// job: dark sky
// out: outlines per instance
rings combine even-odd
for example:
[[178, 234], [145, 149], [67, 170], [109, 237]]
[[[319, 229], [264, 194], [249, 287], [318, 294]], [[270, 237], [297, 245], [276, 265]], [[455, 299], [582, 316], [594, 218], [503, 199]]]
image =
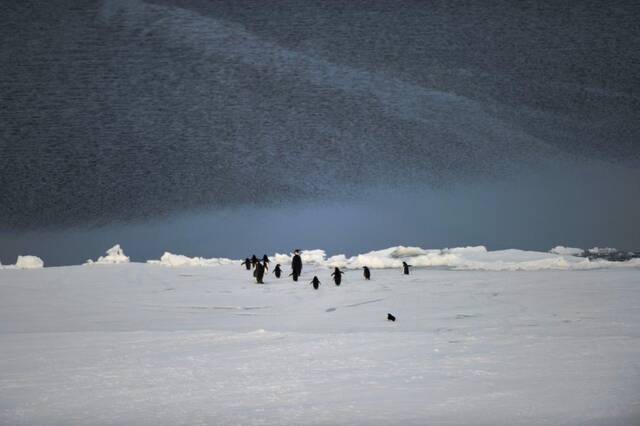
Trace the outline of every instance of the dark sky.
[[633, 2], [533, 2], [227, 1], [0, 1], [0, 262], [9, 263], [25, 252], [42, 255], [48, 264], [78, 263], [107, 244], [128, 240], [135, 258], [151, 257], [165, 249], [203, 255], [241, 256], [257, 244], [266, 252], [303, 246], [355, 252], [401, 243], [434, 247], [485, 243], [491, 247], [549, 248], [554, 244], [611, 245], [626, 249], [639, 248], [640, 186], [640, 8]]

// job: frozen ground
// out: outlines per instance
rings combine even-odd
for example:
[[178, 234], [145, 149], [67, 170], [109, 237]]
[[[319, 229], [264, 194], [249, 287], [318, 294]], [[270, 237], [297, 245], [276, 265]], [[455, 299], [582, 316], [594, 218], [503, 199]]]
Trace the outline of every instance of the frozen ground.
[[[0, 270], [0, 424], [15, 425], [162, 424], [383, 424], [482, 425], [632, 425], [640, 423], [640, 271], [637, 267], [579, 270], [493, 271], [414, 269], [409, 277], [401, 275], [398, 269], [374, 269], [372, 281], [366, 283], [358, 270], [348, 270], [341, 287], [332, 285], [327, 265], [306, 266], [300, 283], [270, 275], [263, 286], [254, 284], [251, 275], [237, 264], [172, 268], [156, 264], [123, 263], [25, 270]], [[317, 274], [323, 283], [317, 292], [307, 283]], [[395, 323], [385, 321], [388, 311], [398, 316]]]

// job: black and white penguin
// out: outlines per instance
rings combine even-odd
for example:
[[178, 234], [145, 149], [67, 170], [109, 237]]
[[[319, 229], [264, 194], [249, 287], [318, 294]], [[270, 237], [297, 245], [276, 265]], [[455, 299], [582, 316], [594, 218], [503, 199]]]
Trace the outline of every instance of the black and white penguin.
[[311, 283], [316, 291], [319, 288], [320, 282], [316, 275], [315, 277], [314, 275], [313, 281], [312, 279]]
[[366, 266], [364, 266], [363, 269], [364, 279], [366, 280], [370, 280], [371, 274], [369, 268]]
[[341, 284], [341, 276], [345, 273], [341, 271], [340, 271], [338, 267], [335, 267], [334, 273], [330, 274], [334, 277], [334, 281], [337, 287], [338, 286]]
[[280, 278], [281, 276], [282, 271], [280, 267], [280, 264], [277, 264], [274, 269], [273, 273], [275, 274], [277, 278]]
[[[300, 254], [300, 250], [295, 250], [294, 255], [292, 259], [291, 267], [293, 272], [294, 277], [299, 276], [301, 275], [302, 269], [302, 260]], [[296, 281], [295, 277], [293, 281]]]
[[264, 284], [263, 280], [265, 268], [263, 264], [259, 262], [257, 262], [255, 268], [254, 275], [256, 279], [256, 282], [260, 284]]
[[251, 269], [251, 260], [248, 258], [246, 258], [241, 264], [241, 265], [245, 265], [247, 271]]

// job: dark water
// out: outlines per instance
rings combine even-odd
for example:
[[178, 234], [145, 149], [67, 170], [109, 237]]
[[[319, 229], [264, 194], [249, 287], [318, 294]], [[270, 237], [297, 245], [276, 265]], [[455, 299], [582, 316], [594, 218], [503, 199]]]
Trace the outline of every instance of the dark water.
[[152, 258], [166, 249], [187, 254], [244, 256], [248, 246], [267, 252], [301, 246], [351, 252], [402, 243], [437, 247], [481, 243], [496, 247], [548, 248], [559, 243], [583, 246], [610, 245], [632, 249], [640, 246], [638, 219], [640, 147], [640, 9], [635, 2], [477, 2], [315, 2], [94, 0], [90, 1], [0, 2], [0, 260], [5, 264], [25, 252], [42, 255], [48, 264], [77, 263], [119, 241], [136, 259]]

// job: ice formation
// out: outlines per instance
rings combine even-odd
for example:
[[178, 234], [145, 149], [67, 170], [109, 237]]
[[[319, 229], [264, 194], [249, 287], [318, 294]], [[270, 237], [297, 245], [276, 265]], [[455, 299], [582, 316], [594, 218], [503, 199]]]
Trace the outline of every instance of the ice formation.
[[106, 256], [100, 256], [97, 261], [90, 260], [92, 259], [87, 260], [86, 264], [112, 264], [129, 263], [130, 260], [128, 256], [125, 255], [122, 249], [118, 243], [106, 252]]
[[[513, 249], [493, 251], [489, 251], [483, 246], [450, 248], [429, 250], [416, 247], [398, 246], [349, 257], [342, 255], [337, 255], [327, 258], [324, 250], [311, 250], [302, 252], [302, 257], [305, 264], [355, 269], [365, 266], [378, 269], [389, 268], [400, 268], [403, 261], [418, 267], [436, 267], [461, 270], [511, 271], [524, 270], [538, 270], [553, 269], [557, 270], [590, 269], [614, 267], [640, 267], [640, 260], [634, 259], [627, 262], [613, 262], [599, 259], [593, 260], [576, 256], [578, 249], [566, 249], [548, 253]], [[275, 254], [275, 260], [279, 263], [286, 264], [290, 262], [291, 255]]]
[[159, 264], [164, 266], [173, 267], [198, 266], [215, 266], [234, 263], [234, 261], [226, 258], [215, 258], [191, 257], [165, 252], [159, 261], [157, 260], [150, 260], [146, 263], [153, 264]]
[[584, 254], [584, 250], [580, 248], [567, 247], [559, 245], [555, 247], [550, 250], [550, 253], [561, 255], [574, 256], [581, 256]]

